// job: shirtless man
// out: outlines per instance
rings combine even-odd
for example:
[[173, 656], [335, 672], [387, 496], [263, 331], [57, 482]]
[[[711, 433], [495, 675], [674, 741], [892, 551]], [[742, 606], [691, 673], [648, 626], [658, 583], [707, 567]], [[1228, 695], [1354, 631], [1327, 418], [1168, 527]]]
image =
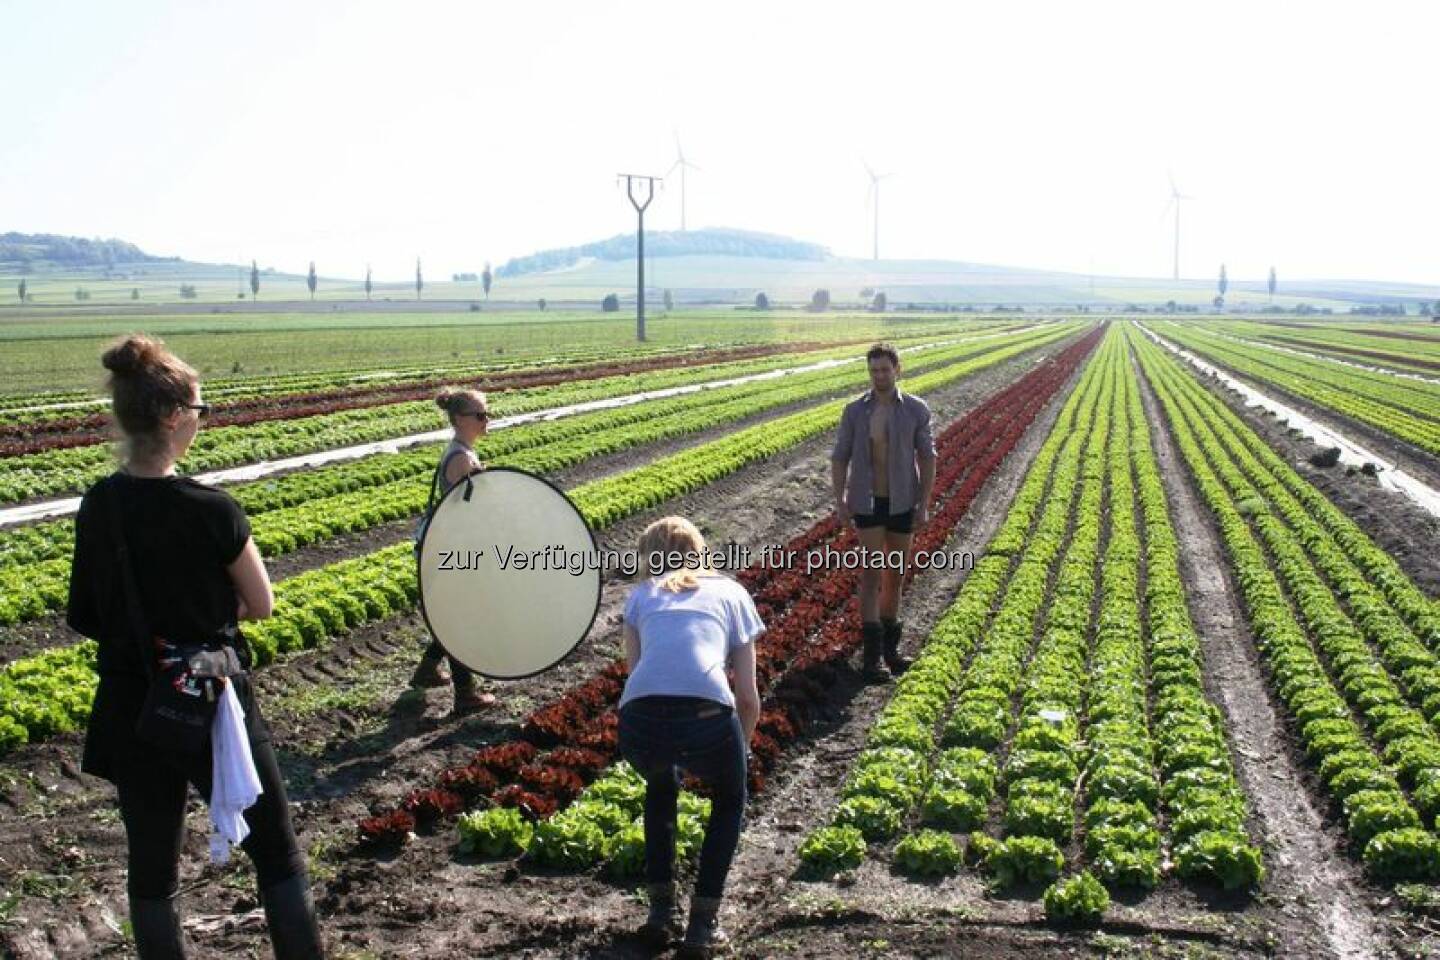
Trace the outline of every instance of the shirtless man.
[[[895, 347], [879, 342], [866, 353], [872, 388], [845, 406], [831, 457], [836, 514], [842, 524], [853, 520], [863, 549], [909, 556], [914, 530], [927, 522], [935, 474], [936, 452], [930, 427], [931, 413], [924, 400], [901, 391], [896, 382], [901, 368]], [[898, 653], [903, 624], [898, 620], [903, 573], [889, 564], [879, 570], [872, 564], [862, 567], [858, 581], [862, 620], [863, 664], [865, 680], [876, 683], [903, 673], [910, 663]], [[882, 656], [889, 673], [881, 667]]]

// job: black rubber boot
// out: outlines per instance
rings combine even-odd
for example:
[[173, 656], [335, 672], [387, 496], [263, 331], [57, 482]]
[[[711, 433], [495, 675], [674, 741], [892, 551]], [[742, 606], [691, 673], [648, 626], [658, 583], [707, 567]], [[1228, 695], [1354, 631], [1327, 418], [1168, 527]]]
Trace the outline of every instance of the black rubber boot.
[[324, 957], [323, 945], [308, 884], [308, 875], [302, 871], [261, 891], [261, 897], [276, 960], [317, 960]]
[[900, 654], [898, 649], [902, 634], [902, 625], [898, 620], [891, 618], [882, 618], [881, 622], [883, 633], [883, 652], [884, 660], [891, 674], [897, 677], [903, 674], [911, 665], [911, 661]]
[[707, 960], [728, 946], [729, 939], [717, 921], [722, 898], [697, 897], [692, 898], [688, 923], [683, 942], [675, 954], [676, 960]]
[[881, 683], [889, 679], [889, 675], [880, 665], [882, 653], [883, 632], [881, 623], [873, 621], [864, 621], [862, 625], [862, 676], [868, 683]]
[[171, 898], [155, 899], [136, 898], [132, 896], [129, 900], [131, 926], [139, 960], [183, 960], [187, 955], [175, 900]]
[[673, 881], [648, 884], [649, 913], [645, 923], [637, 930], [637, 935], [646, 945], [658, 950], [667, 948], [673, 940], [680, 936], [681, 931], [676, 901], [676, 888]]

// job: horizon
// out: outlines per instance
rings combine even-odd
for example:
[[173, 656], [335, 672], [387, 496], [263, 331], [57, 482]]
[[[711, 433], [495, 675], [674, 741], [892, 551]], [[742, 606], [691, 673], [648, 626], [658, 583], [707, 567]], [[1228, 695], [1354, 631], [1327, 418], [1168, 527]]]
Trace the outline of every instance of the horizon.
[[[1432, 231], [1440, 206], [1428, 167], [1440, 137], [1428, 123], [1429, 49], [1440, 15], [1420, 3], [1383, 3], [1357, 21], [1350, 6], [1317, 3], [1295, 18], [1274, 5], [1211, 4], [1175, 12], [1124, 1], [1082, 11], [1051, 3], [999, 10], [838, 8], [833, 5], [730, 6], [724, 18], [657, 5], [546, 5], [518, 10], [427, 3], [394, 22], [389, 8], [372, 3], [198, 8], [163, 2], [87, 7], [85, 33], [73, 32], [74, 11], [23, 0], [10, 11], [16, 50], [0, 69], [11, 88], [29, 91], [0, 133], [0, 186], [11, 199], [7, 231], [121, 238], [154, 255], [303, 274], [312, 259], [323, 277], [358, 280], [370, 262], [380, 283], [405, 282], [419, 257], [437, 278], [634, 231], [635, 215], [614, 177], [622, 169], [665, 174], [675, 159], [674, 131], [694, 165], [686, 185], [687, 225], [752, 230], [820, 243], [841, 259], [869, 259], [871, 222], [864, 163], [893, 176], [881, 183], [881, 260], [979, 263], [1085, 276], [1169, 281], [1173, 224], [1166, 212], [1170, 170], [1183, 193], [1181, 283], [1211, 280], [1224, 262], [1234, 282], [1262, 281], [1273, 265], [1283, 279], [1437, 284]], [[647, 231], [679, 229], [679, 184], [668, 183], [646, 216]], [[630, 109], [633, 90], [644, 90], [643, 118]]]

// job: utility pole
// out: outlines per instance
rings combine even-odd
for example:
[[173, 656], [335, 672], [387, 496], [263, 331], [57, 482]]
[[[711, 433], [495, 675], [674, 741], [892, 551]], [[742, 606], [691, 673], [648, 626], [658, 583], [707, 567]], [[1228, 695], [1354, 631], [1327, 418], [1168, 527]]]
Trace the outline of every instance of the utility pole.
[[[637, 245], [637, 340], [643, 343], [646, 339], [645, 330], [645, 278], [644, 241], [644, 212], [653, 200], [655, 182], [663, 178], [646, 175], [618, 174], [626, 180], [627, 195], [638, 216]], [[635, 181], [645, 181], [647, 190], [643, 203], [636, 196]]]

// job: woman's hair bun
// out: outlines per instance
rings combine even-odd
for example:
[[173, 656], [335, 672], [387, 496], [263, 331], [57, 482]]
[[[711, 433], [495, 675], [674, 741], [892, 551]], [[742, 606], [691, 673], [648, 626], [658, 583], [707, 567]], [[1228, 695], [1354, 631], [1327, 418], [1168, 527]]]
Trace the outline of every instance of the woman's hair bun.
[[464, 392], [460, 389], [452, 386], [443, 388], [437, 395], [435, 400], [437, 407], [446, 412], [452, 412], [456, 398]]
[[164, 351], [163, 345], [158, 341], [150, 337], [136, 334], [128, 336], [105, 351], [101, 358], [103, 366], [113, 374], [119, 377], [126, 378], [134, 377], [157, 364], [162, 358]]

